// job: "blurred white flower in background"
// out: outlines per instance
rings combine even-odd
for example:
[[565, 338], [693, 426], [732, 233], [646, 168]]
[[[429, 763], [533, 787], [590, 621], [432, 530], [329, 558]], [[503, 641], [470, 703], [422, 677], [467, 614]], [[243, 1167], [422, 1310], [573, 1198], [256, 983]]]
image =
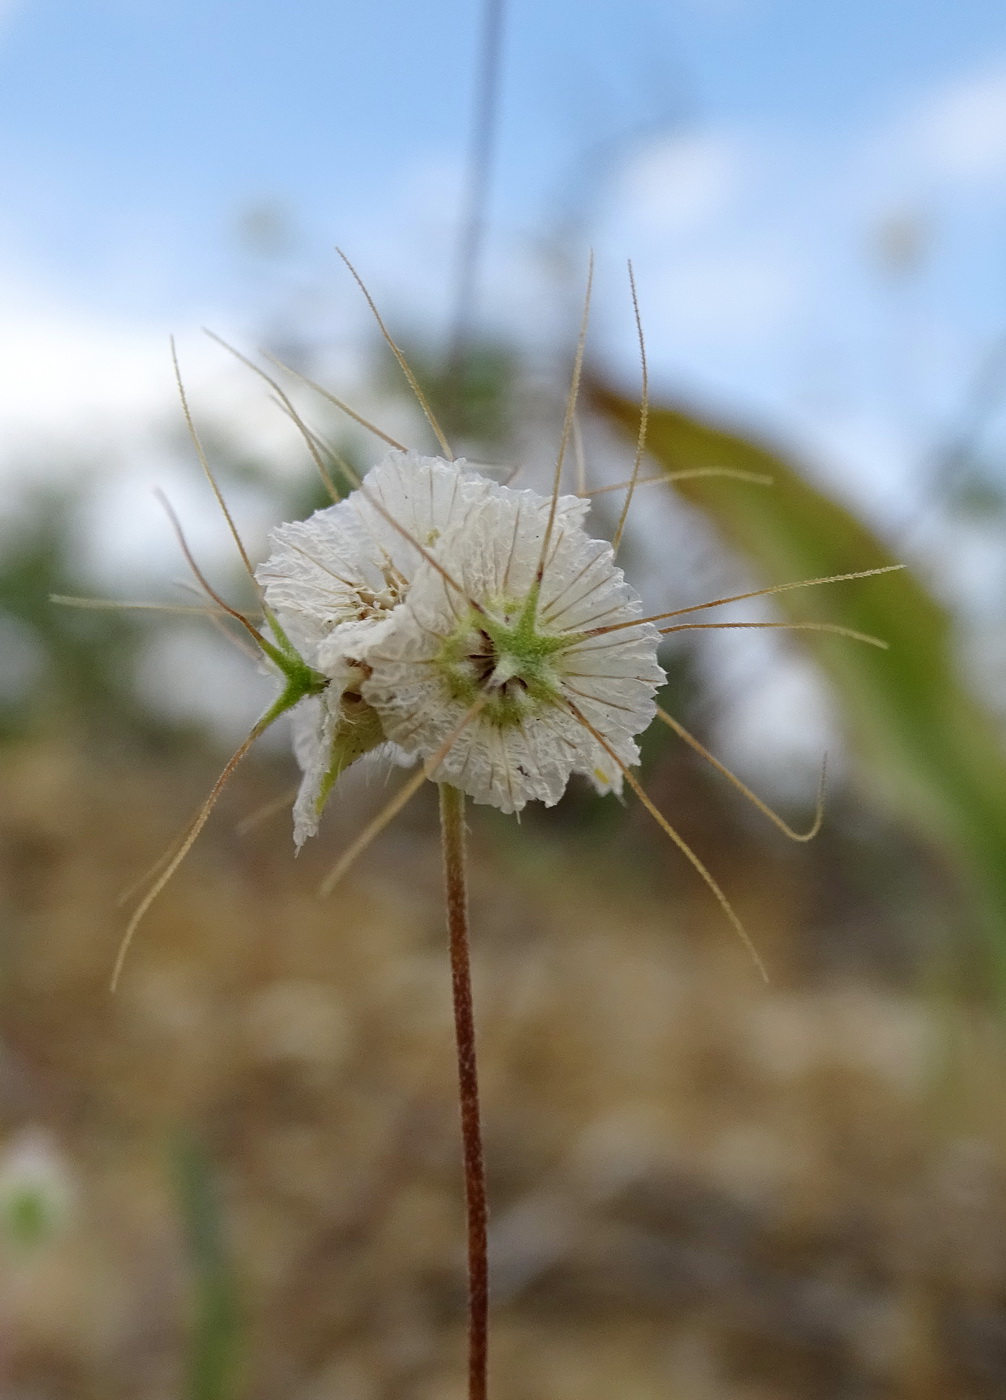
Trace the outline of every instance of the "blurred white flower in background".
[[76, 1195], [73, 1173], [67, 1159], [47, 1133], [37, 1129], [26, 1129], [8, 1141], [0, 1153], [0, 1234], [6, 1254], [23, 1257], [30, 1255], [60, 1235], [71, 1219]]

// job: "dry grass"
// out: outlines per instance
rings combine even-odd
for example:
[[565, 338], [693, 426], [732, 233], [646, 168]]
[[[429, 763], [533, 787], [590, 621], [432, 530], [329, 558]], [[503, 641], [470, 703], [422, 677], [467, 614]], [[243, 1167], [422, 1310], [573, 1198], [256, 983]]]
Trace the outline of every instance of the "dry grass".
[[[610, 833], [543, 843], [539, 822], [509, 840], [475, 814], [473, 912], [495, 1267], [493, 1381], [498, 1400], [822, 1400], [826, 1397], [994, 1397], [1006, 1389], [1006, 1125], [1001, 1090], [1004, 1055], [989, 1017], [862, 979], [797, 977], [786, 954], [802, 937], [813, 869], [742, 845], [724, 876], [781, 976], [766, 990], [699, 889], [679, 870], [614, 876]], [[142, 931], [115, 1000], [105, 990], [122, 922], [113, 898], [184, 822], [206, 775], [108, 767], [52, 744], [9, 753], [1, 782], [5, 1023], [0, 1070], [0, 1112], [10, 1141], [27, 1128], [47, 1131], [75, 1186], [71, 1223], [31, 1259], [6, 1258], [0, 1295], [4, 1396], [19, 1400], [182, 1396], [190, 1269], [170, 1167], [171, 1140], [182, 1130], [201, 1143], [214, 1165], [243, 1311], [241, 1396], [251, 1400], [461, 1400], [463, 1393], [463, 1240], [450, 1004], [433, 802], [418, 806], [325, 905], [312, 892], [351, 825], [350, 810], [295, 864], [284, 818], [238, 839], [233, 821], [270, 795], [275, 775], [251, 766]], [[381, 794], [359, 790], [352, 802], [374, 806]]]

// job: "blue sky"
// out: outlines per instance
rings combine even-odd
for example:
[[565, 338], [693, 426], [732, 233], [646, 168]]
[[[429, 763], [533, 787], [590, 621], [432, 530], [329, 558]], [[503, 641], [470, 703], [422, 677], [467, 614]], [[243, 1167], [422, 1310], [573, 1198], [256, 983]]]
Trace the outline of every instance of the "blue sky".
[[[794, 446], [813, 470], [894, 534], [919, 503], [928, 462], [955, 427], [988, 354], [1006, 331], [1006, 8], [1000, 0], [585, 0], [508, 0], [499, 145], [481, 297], [484, 318], [518, 336], [568, 349], [589, 244], [598, 252], [593, 348], [630, 385], [639, 373], [623, 263], [634, 258], [656, 391], [692, 398]], [[479, 5], [471, 0], [0, 0], [0, 473], [8, 479], [99, 460], [110, 474], [94, 503], [90, 547], [98, 590], [177, 570], [174, 544], [150, 495], [151, 483], [167, 485], [202, 560], [229, 546], [206, 520], [204, 490], [163, 437], [179, 421], [166, 337], [177, 334], [199, 415], [217, 410], [247, 445], [279, 459], [290, 444], [257, 383], [239, 375], [198, 332], [205, 322], [252, 346], [283, 316], [342, 346], [330, 376], [348, 398], [365, 390], [356, 343], [373, 332], [333, 246], [347, 248], [393, 323], [444, 336], [472, 94]], [[1006, 550], [998, 534], [943, 532], [924, 561], [945, 592], [981, 607], [1006, 596]], [[290, 239], [273, 260], [253, 255], [236, 234], [250, 208], [281, 208]], [[577, 215], [565, 282], [543, 252], [572, 208]], [[1006, 463], [1006, 413], [998, 407], [983, 430], [988, 454]], [[269, 522], [263, 501], [238, 499], [242, 521], [259, 545]], [[773, 702], [751, 713], [795, 713]]]
[[[509, 0], [499, 150], [483, 296], [485, 314], [517, 330], [550, 325], [539, 248], [573, 193], [580, 190], [579, 253], [591, 242], [599, 255], [598, 338], [614, 363], [629, 374], [634, 354], [624, 286], [624, 258], [635, 258], [658, 383], [746, 414], [841, 466], [898, 475], [922, 438], [949, 423], [990, 342], [1006, 327], [1006, 10], [998, 0], [848, 0], [836, 7], [791, 0]], [[139, 365], [163, 355], [163, 336], [209, 319], [254, 333], [290, 298], [316, 330], [358, 321], [358, 303], [331, 250], [345, 245], [391, 313], [442, 334], [472, 89], [478, 13], [474, 0], [267, 3], [263, 0], [0, 0], [0, 311], [0, 359], [12, 396], [44, 413], [55, 388], [68, 412], [131, 397], [154, 403]], [[235, 232], [245, 211], [272, 200], [285, 211], [293, 239], [286, 257], [267, 264], [244, 251]], [[886, 274], [874, 252], [889, 227], [908, 228], [921, 252], [909, 275]], [[587, 154], [609, 149], [590, 186], [576, 185]]]
[[[262, 197], [283, 198], [318, 251], [396, 207], [396, 196], [424, 166], [450, 168], [462, 154], [469, 111], [478, 6], [471, 0], [351, 0], [343, 2], [252, 0], [0, 0], [0, 177], [6, 192], [0, 226], [6, 246], [42, 274], [100, 305], [159, 310], [218, 296], [234, 256], [229, 237], [237, 211]], [[641, 122], [683, 117], [699, 127], [766, 130], [818, 146], [823, 161], [858, 132], [883, 124], [918, 95], [1006, 60], [1006, 10], [993, 0], [889, 0], [818, 7], [803, 0], [681, 0], [676, 4], [510, 0], [495, 216], [502, 227], [535, 227], [585, 148]]]

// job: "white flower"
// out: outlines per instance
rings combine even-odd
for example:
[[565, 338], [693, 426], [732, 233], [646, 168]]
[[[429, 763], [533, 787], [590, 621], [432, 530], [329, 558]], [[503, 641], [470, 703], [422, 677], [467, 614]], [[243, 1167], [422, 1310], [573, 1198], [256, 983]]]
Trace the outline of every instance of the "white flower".
[[[387, 744], [398, 759], [432, 760], [470, 715], [432, 775], [506, 812], [518, 811], [530, 800], [557, 803], [573, 772], [587, 775], [600, 791], [621, 790], [621, 768], [639, 762], [634, 736], [647, 727], [655, 712], [653, 693], [665, 677], [655, 658], [659, 635], [651, 624], [625, 625], [641, 614], [641, 602], [616, 566], [609, 543], [589, 539], [582, 525], [589, 503], [577, 497], [559, 498], [540, 585], [535, 585], [552, 502], [536, 493], [499, 486], [458, 463], [393, 451], [367, 475], [363, 487], [338, 504], [272, 532], [273, 555], [257, 572], [267, 600], [307, 663], [330, 680], [322, 695], [302, 701], [294, 713], [295, 748], [305, 775], [294, 811], [297, 845], [316, 830], [320, 812], [338, 774], [360, 755]], [[578, 716], [603, 737], [609, 753]]]

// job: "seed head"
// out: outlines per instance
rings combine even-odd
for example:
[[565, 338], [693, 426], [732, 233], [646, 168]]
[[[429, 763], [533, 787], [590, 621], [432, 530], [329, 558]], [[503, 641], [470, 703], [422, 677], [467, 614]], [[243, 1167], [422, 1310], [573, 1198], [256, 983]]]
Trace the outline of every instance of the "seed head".
[[[585, 774], [600, 792], [621, 791], [622, 770], [640, 759], [634, 739], [655, 716], [654, 693], [665, 677], [655, 658], [660, 634], [650, 623], [631, 624], [643, 606], [615, 563], [610, 544], [590, 538], [582, 527], [589, 503], [575, 496], [559, 497], [545, 559], [541, 559], [552, 501], [531, 491], [502, 487], [457, 462], [392, 451], [346, 500], [272, 532], [272, 555], [256, 573], [269, 605], [310, 667], [329, 679], [323, 693], [303, 700], [294, 711], [295, 748], [304, 776], [294, 813], [297, 845], [316, 831], [322, 808], [340, 772], [362, 755], [381, 749], [399, 761], [430, 760], [474, 711], [432, 776], [506, 812], [517, 812], [531, 799], [556, 804], [573, 773]], [[598, 634], [615, 623], [621, 630]]]

